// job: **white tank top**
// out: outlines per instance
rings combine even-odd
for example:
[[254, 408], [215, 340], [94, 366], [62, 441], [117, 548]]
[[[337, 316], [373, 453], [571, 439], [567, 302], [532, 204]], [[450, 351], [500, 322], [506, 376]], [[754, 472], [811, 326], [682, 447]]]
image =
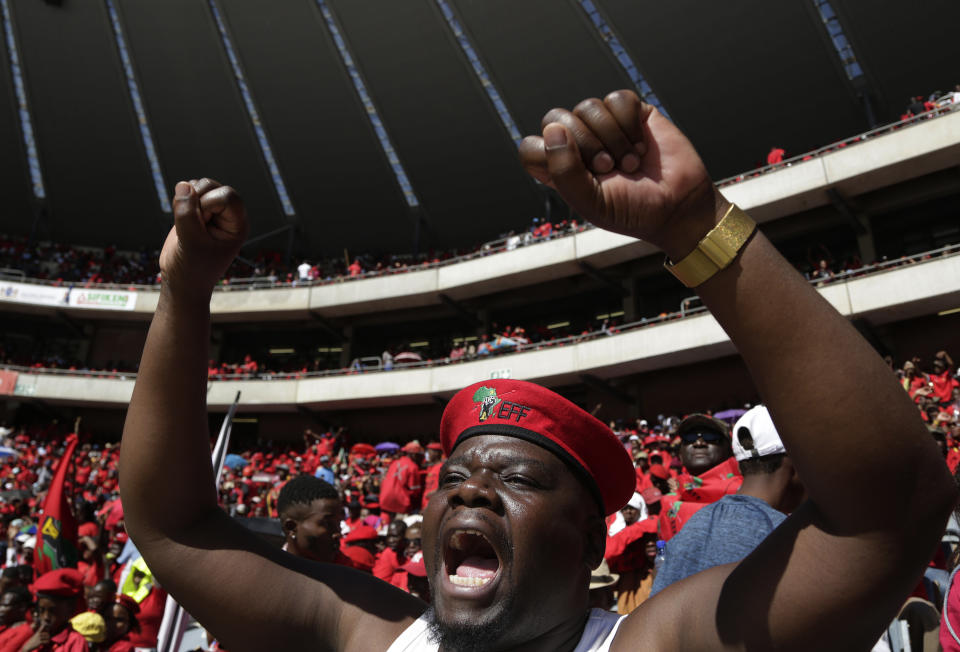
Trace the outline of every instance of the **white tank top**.
[[[599, 609], [592, 609], [585, 626], [583, 634], [574, 652], [608, 652], [621, 622], [624, 616]], [[398, 637], [386, 652], [438, 652], [439, 646], [428, 639], [429, 629], [427, 621], [421, 616]]]

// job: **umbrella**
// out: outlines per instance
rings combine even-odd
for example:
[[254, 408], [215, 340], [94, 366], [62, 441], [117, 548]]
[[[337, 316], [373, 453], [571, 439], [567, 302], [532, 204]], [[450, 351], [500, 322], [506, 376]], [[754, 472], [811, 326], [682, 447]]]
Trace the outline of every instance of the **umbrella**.
[[714, 418], [725, 421], [732, 422], [736, 421], [739, 417], [746, 413], [746, 410], [742, 409], [730, 409], [724, 411], [718, 412], [714, 414]]
[[374, 447], [377, 452], [391, 452], [399, 450], [400, 446], [396, 443], [392, 442], [381, 442]]
[[249, 462], [241, 456], [236, 454], [228, 454], [224, 460], [224, 465], [230, 468], [235, 470], [247, 466]]
[[19, 453], [15, 450], [9, 447], [4, 446], [0, 446], [0, 457], [13, 457], [15, 458], [19, 456]]
[[404, 363], [413, 363], [422, 361], [422, 357], [420, 354], [410, 351], [404, 351], [399, 353], [394, 356], [394, 362], [403, 364]]

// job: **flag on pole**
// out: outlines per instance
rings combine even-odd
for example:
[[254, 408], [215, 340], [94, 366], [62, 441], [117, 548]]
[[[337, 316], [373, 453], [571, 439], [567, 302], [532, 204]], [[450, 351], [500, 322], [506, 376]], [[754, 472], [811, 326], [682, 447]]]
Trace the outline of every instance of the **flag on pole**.
[[65, 484], [72, 456], [78, 442], [77, 434], [70, 434], [66, 439], [67, 446], [55, 472], [46, 497], [42, 506], [35, 550], [35, 568], [38, 576], [49, 571], [69, 567], [76, 567], [78, 561], [77, 524], [72, 512]]

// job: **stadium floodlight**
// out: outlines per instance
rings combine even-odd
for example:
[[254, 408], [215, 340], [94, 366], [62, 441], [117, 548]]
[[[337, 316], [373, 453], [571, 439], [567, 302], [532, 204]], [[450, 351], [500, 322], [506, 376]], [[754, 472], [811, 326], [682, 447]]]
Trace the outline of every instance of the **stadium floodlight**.
[[264, 127], [261, 120], [239, 59], [235, 51], [224, 20], [215, 0], [208, 0], [223, 46], [232, 69], [263, 156], [284, 212], [288, 217], [296, 214], [294, 207], [289, 196]]
[[620, 40], [601, 11], [592, 0], [579, 0], [579, 4], [594, 26], [600, 37], [607, 45], [613, 55], [631, 80], [639, 96], [647, 103], [656, 107], [663, 116], [670, 117], [662, 105], [659, 99], [649, 84], [641, 74], [628, 51], [622, 44]]
[[419, 201], [410, 181], [391, 141], [381, 118], [367, 90], [366, 85], [338, 25], [335, 17], [325, 0], [316, 0], [330, 36], [334, 43], [362, 104], [367, 116], [406, 200], [408, 205], [412, 208], [419, 206]]
[[9, 5], [9, 0], [0, 0], [0, 6], [9, 63], [18, 105], [18, 113], [22, 135], [24, 142], [29, 172], [34, 196], [38, 199], [44, 199], [46, 195], [28, 102], [19, 53], [12, 23], [12, 17]]
[[514, 120], [494, 83], [473, 47], [469, 37], [463, 29], [452, 8], [447, 0], [435, 0], [461, 49], [467, 58], [476, 76], [498, 114], [502, 123], [515, 144], [519, 146], [523, 138]]
[[167, 193], [167, 188], [163, 175], [136, 77], [131, 54], [128, 50], [120, 17], [112, 0], [105, 0], [106, 6], [112, 27], [115, 41], [126, 79], [128, 91], [136, 114], [141, 136], [149, 163], [156, 192], [163, 212], [171, 214], [172, 210]]

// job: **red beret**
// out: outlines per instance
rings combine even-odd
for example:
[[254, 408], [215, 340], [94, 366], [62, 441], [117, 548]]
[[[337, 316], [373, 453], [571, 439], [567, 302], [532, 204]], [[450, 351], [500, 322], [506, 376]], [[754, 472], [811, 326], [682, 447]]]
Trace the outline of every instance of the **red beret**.
[[661, 479], [669, 479], [670, 475], [669, 471], [661, 464], [654, 464], [649, 467], [649, 474], [654, 477]]
[[346, 564], [361, 571], [371, 572], [376, 561], [374, 555], [364, 548], [357, 546], [347, 546], [342, 549], [342, 553], [350, 563]]
[[368, 525], [360, 525], [350, 531], [344, 538], [344, 542], [348, 543], [358, 541], [376, 540], [379, 536], [376, 529]]
[[429, 450], [438, 450], [442, 451], [443, 449], [442, 445], [440, 443], [436, 442], [432, 442], [428, 444], [426, 448]]
[[640, 492], [642, 497], [647, 505], [652, 504], [660, 501], [662, 497], [662, 493], [655, 487], [649, 487]]
[[414, 441], [406, 444], [401, 448], [401, 451], [411, 453], [423, 453], [424, 449], [422, 447], [419, 443]]
[[118, 593], [114, 597], [114, 603], [118, 604], [126, 608], [134, 616], [138, 614], [140, 610], [139, 605], [133, 598], [127, 595]]
[[636, 477], [630, 457], [619, 440], [606, 425], [568, 400], [549, 390], [533, 383], [515, 380], [487, 380], [470, 386], [457, 393], [446, 406], [441, 423], [440, 437], [444, 453], [448, 456], [462, 442], [472, 437], [486, 434], [516, 437], [543, 447], [559, 457], [592, 491], [606, 514], [614, 513], [627, 503], [634, 491]]
[[80, 572], [72, 568], [64, 568], [47, 572], [39, 577], [32, 586], [33, 592], [60, 597], [80, 597], [83, 593], [83, 577]]
[[85, 536], [93, 538], [97, 538], [99, 535], [99, 528], [96, 523], [88, 522], [82, 524], [78, 526], [77, 532], [78, 536]]

